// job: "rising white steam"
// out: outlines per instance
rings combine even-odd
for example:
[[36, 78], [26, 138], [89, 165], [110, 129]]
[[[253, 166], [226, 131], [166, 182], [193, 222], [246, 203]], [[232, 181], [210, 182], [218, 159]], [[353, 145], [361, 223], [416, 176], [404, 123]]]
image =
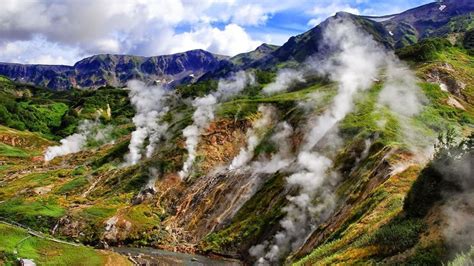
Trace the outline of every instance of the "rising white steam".
[[252, 73], [248, 73], [244, 71], [239, 71], [229, 78], [227, 79], [220, 79], [218, 84], [218, 88], [216, 92], [212, 93], [219, 101], [224, 101], [240, 93], [244, 89], [248, 86], [255, 84], [255, 78]]
[[238, 155], [232, 160], [229, 170], [235, 170], [247, 165], [252, 159], [254, 155], [255, 148], [258, 146], [262, 139], [264, 131], [269, 128], [273, 120], [273, 117], [276, 112], [275, 108], [271, 106], [262, 105], [257, 109], [261, 113], [261, 117], [254, 122], [251, 128], [249, 128], [246, 134], [247, 140], [247, 146], [241, 149]]
[[268, 174], [275, 173], [285, 168], [289, 167], [294, 160], [291, 147], [292, 145], [290, 138], [293, 134], [293, 128], [286, 122], [280, 122], [275, 129], [276, 133], [272, 136], [270, 140], [273, 144], [278, 146], [278, 152], [272, 155], [269, 160], [260, 160], [256, 161], [251, 164], [252, 172], [256, 174], [263, 173]]
[[214, 112], [217, 101], [216, 97], [213, 95], [208, 95], [205, 97], [196, 98], [193, 102], [193, 105], [196, 109], [193, 115], [193, 124], [187, 127], [183, 131], [183, 135], [186, 139], [185, 143], [188, 155], [186, 161], [184, 162], [182, 171], [179, 172], [180, 177], [183, 179], [188, 175], [194, 162], [196, 158], [196, 149], [199, 142], [201, 133], [208, 127], [210, 122], [214, 119]]
[[[147, 86], [142, 81], [133, 80], [128, 82], [128, 87], [130, 91], [129, 95], [131, 103], [135, 109], [136, 113], [133, 119], [136, 128], [134, 132], [132, 132], [129, 148], [129, 152], [125, 155], [125, 165], [134, 165], [141, 159], [144, 153], [146, 157], [151, 157], [155, 149], [157, 143], [163, 136], [168, 128], [168, 124], [160, 122], [160, 119], [165, 115], [168, 110], [167, 103], [167, 92], [160, 86]], [[144, 151], [144, 146], [147, 139], [148, 143]]]
[[467, 140], [455, 148], [451, 148], [444, 156], [443, 160], [433, 160], [432, 165], [442, 177], [443, 181], [442, 184], [451, 184], [451, 186], [447, 185], [440, 186], [442, 198], [441, 211], [445, 219], [446, 224], [442, 226], [442, 231], [446, 245], [450, 253], [456, 253], [468, 251], [474, 243], [474, 162], [474, 135], [471, 135], [469, 140]]
[[411, 118], [419, 113], [428, 101], [417, 84], [417, 79], [413, 72], [393, 54], [389, 54], [387, 57], [384, 85], [379, 95], [378, 102], [382, 105], [387, 106], [398, 119], [403, 140], [408, 146], [412, 153], [416, 156], [415, 160], [422, 163], [428, 160], [434, 152], [433, 145], [435, 138], [427, 136], [411, 124]]
[[151, 167], [149, 170], [149, 179], [144, 189], [146, 190], [150, 190], [151, 191], [156, 192], [156, 189], [155, 184], [157, 180], [159, 175], [159, 171], [155, 168]]
[[223, 79], [219, 80], [217, 91], [206, 96], [197, 98], [193, 101], [192, 105], [196, 108], [192, 118], [194, 123], [183, 130], [183, 135], [185, 138], [185, 144], [188, 155], [186, 161], [184, 162], [182, 170], [179, 172], [179, 176], [183, 179], [187, 178], [190, 172], [197, 155], [197, 148], [202, 132], [208, 127], [210, 122], [214, 119], [214, 113], [217, 106], [218, 102], [228, 99], [238, 94], [247, 86], [254, 83], [255, 79], [253, 75], [240, 70], [228, 79]]
[[422, 108], [425, 100], [417, 84], [417, 79], [413, 72], [402, 62], [397, 59], [394, 55], [390, 55], [390, 60], [387, 60], [386, 73], [386, 79], [384, 82], [384, 86], [379, 95], [379, 102], [387, 106], [396, 113], [406, 116], [412, 116], [418, 114]]
[[[258, 258], [257, 263], [262, 265], [278, 263], [283, 256], [299, 247], [318, 224], [327, 219], [334, 208], [336, 200], [333, 191], [338, 179], [336, 174], [331, 171], [333, 164], [331, 159], [314, 149], [324, 137], [324, 143], [338, 143], [338, 137], [333, 134], [327, 134], [337, 130], [337, 123], [343, 119], [353, 108], [355, 95], [359, 92], [370, 88], [381, 70], [386, 64], [387, 52], [382, 48], [370, 37], [350, 22], [337, 19], [332, 19], [323, 33], [324, 39], [324, 44], [331, 48], [335, 48], [326, 60], [318, 62], [314, 69], [320, 74], [328, 77], [338, 85], [338, 92], [329, 108], [322, 114], [308, 121], [308, 130], [306, 134], [296, 162], [298, 171], [287, 178], [287, 185], [292, 188], [298, 188], [299, 195], [288, 197], [289, 204], [284, 208], [286, 216], [280, 223], [282, 229], [275, 235], [271, 241], [252, 247], [248, 252], [253, 256]], [[330, 146], [325, 148], [335, 149], [334, 145]], [[335, 151], [326, 151], [327, 155]]]
[[104, 127], [99, 121], [83, 120], [79, 125], [76, 133], [65, 138], [60, 141], [61, 145], [48, 147], [45, 153], [44, 157], [45, 161], [50, 161], [56, 157], [79, 152], [87, 145], [89, 141], [93, 141], [99, 145], [104, 143], [113, 142], [111, 135], [113, 129], [112, 126], [108, 125]]
[[263, 88], [263, 92], [266, 94], [273, 94], [285, 91], [292, 85], [295, 83], [299, 82], [303, 82], [305, 81], [303, 75], [304, 74], [300, 71], [295, 70], [291, 69], [283, 69], [278, 72], [278, 73], [275, 81], [269, 84], [265, 87]]

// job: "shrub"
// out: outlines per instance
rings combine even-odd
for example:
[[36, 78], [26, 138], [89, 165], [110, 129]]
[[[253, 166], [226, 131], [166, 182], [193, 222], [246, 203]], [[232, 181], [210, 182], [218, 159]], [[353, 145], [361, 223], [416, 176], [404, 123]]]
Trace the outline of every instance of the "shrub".
[[474, 29], [470, 30], [471, 31], [466, 32], [463, 40], [463, 44], [464, 48], [471, 51], [471, 53], [474, 52]]
[[414, 246], [418, 242], [419, 236], [425, 226], [422, 220], [418, 219], [407, 219], [395, 218], [387, 224], [381, 227], [370, 237], [369, 244], [381, 246], [385, 253], [392, 254], [406, 250]]
[[407, 195], [404, 205], [404, 211], [411, 217], [424, 217], [435, 203], [442, 199], [442, 192], [455, 192], [459, 190], [464, 186], [469, 185], [469, 182], [473, 182], [469, 170], [461, 166], [474, 160], [474, 134], [462, 141], [458, 144], [455, 142], [454, 131], [450, 130], [445, 134], [441, 134], [439, 138], [439, 143], [436, 147], [436, 153], [434, 158], [421, 173], [417, 180], [415, 181]]
[[397, 51], [397, 55], [402, 59], [416, 61], [416, 62], [431, 61], [437, 59], [438, 55], [437, 56], [438, 52], [442, 51], [446, 48], [452, 46], [448, 40], [441, 38], [430, 38], [432, 39], [427, 39], [413, 45], [402, 48]]

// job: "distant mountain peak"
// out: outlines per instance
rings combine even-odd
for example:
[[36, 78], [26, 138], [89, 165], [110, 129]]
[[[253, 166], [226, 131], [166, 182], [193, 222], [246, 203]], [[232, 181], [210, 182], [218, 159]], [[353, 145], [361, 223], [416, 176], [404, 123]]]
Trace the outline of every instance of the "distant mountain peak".
[[111, 54], [101, 54], [90, 56], [79, 61], [72, 66], [23, 65], [19, 64], [0, 63], [0, 75], [4, 75], [15, 81], [37, 85], [49, 88], [55, 90], [65, 90], [72, 87], [79, 88], [95, 88], [108, 85], [113, 86], [125, 86], [127, 81], [131, 79], [138, 79], [152, 83], [158, 80], [162, 81], [165, 80], [170, 87], [185, 81], [190, 82], [189, 78], [191, 74], [196, 79], [209, 71], [219, 68], [229, 57], [220, 55], [216, 55], [201, 49], [196, 49], [185, 52], [168, 55], [146, 57], [142, 56]]
[[271, 52], [275, 50], [275, 49], [279, 47], [280, 46], [264, 43], [263, 43], [254, 50], [256, 51], [262, 52], [266, 53], [264, 52], [269, 52], [269, 51]]
[[265, 69], [297, 64], [303, 62], [309, 56], [319, 53], [322, 34], [329, 22], [335, 18], [350, 20], [368, 33], [372, 35], [374, 39], [389, 49], [400, 48], [430, 37], [442, 37], [447, 35], [466, 31], [474, 15], [474, 0], [444, 0], [423, 5], [397, 14], [381, 16], [361, 16], [342, 11], [324, 21], [319, 25], [297, 36], [291, 37], [282, 47], [265, 43], [261, 44], [255, 50], [232, 57], [217, 55], [201, 49], [197, 49], [169, 55], [147, 57], [142, 56], [107, 54], [100, 54], [82, 59], [73, 66], [22, 65], [18, 64], [0, 63], [0, 74], [8, 77], [13, 80], [37, 85], [57, 90], [64, 90], [72, 87], [81, 88], [95, 88], [106, 85], [123, 86], [129, 79], [139, 79], [149, 82], [166, 80], [171, 86], [198, 80], [206, 74], [206, 77], [219, 78], [224, 74], [233, 71], [250, 68], [261, 68]]

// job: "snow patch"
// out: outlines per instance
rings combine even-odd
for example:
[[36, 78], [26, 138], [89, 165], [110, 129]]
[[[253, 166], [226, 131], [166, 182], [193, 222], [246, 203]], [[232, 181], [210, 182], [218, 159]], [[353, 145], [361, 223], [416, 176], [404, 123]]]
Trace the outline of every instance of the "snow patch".
[[382, 22], [387, 21], [395, 17], [396, 16], [386, 16], [384, 17], [368, 17], [368, 19], [369, 19], [376, 22]]

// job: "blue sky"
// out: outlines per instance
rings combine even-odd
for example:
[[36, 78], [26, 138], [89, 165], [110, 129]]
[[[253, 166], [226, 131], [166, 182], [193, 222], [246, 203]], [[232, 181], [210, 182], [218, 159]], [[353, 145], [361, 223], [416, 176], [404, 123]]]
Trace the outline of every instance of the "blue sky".
[[71, 64], [87, 56], [100, 53], [113, 53], [143, 55], [147, 56], [180, 52], [192, 49], [204, 49], [218, 54], [233, 55], [252, 50], [264, 42], [281, 45], [290, 37], [304, 32], [338, 11], [346, 11], [352, 13], [366, 15], [383, 15], [397, 13], [430, 2], [426, 0], [401, 0], [395, 1], [351, 0], [189, 0], [3, 0], [0, 10], [0, 61], [36, 64]]

